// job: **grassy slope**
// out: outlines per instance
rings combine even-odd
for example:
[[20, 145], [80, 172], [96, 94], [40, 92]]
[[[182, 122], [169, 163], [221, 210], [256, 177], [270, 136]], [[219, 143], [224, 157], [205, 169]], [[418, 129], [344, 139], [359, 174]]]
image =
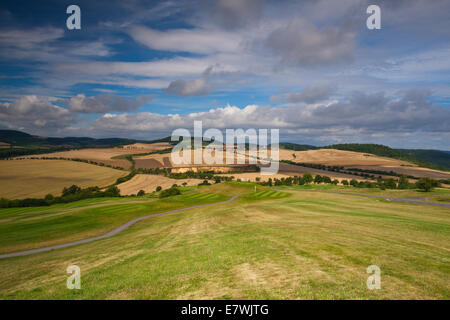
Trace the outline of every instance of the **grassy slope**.
[[[181, 213], [144, 220], [117, 236], [81, 246], [31, 256], [0, 260], [0, 298], [43, 298], [70, 299], [74, 298], [123, 299], [130, 298], [149, 299], [202, 298], [310, 299], [347, 298], [353, 299], [396, 298], [450, 298], [449, 276], [450, 218], [447, 208], [398, 203], [389, 203], [376, 199], [310, 191], [301, 187], [283, 188], [293, 195], [260, 188], [256, 194], [246, 194], [235, 202], [224, 205], [191, 210]], [[82, 290], [70, 291], [64, 286], [68, 275], [64, 272], [69, 264], [77, 264], [82, 269]], [[366, 267], [372, 264], [380, 265], [382, 273], [382, 290], [366, 290]], [[222, 184], [199, 189], [203, 192], [228, 194], [252, 191], [252, 187], [246, 189], [244, 184]], [[109, 215], [116, 216], [113, 206]], [[94, 216], [100, 208], [91, 211]]]

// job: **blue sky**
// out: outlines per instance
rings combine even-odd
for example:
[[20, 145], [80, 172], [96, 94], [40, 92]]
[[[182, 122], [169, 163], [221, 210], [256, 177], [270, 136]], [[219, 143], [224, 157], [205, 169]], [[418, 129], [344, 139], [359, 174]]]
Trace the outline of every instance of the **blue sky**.
[[[394, 147], [450, 149], [450, 2], [442, 0], [380, 1], [351, 0], [335, 1], [202, 0], [192, 1], [18, 1], [0, 3], [0, 128], [16, 129], [39, 135], [58, 136], [122, 137], [151, 139], [169, 135], [176, 128], [192, 129], [194, 120], [203, 120], [203, 128], [279, 128], [282, 141], [319, 145], [350, 142], [387, 144]], [[76, 3], [81, 9], [81, 30], [67, 30], [66, 7]], [[366, 9], [370, 3], [381, 7], [381, 30], [368, 30]]]

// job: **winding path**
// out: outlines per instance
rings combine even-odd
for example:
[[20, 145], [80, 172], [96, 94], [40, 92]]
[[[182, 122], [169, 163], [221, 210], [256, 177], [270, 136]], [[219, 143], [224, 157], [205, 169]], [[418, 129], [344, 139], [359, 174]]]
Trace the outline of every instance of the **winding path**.
[[154, 217], [175, 213], [192, 209], [197, 208], [215, 205], [224, 204], [234, 201], [239, 195], [234, 195], [229, 199], [225, 201], [207, 204], [197, 205], [189, 207], [178, 209], [173, 210], [165, 212], [148, 215], [133, 219], [103, 235], [98, 236], [75, 241], [41, 248], [34, 249], [23, 251], [14, 252], [0, 255], [0, 259], [14, 257], [23, 256], [60, 249], [82, 244], [88, 243], [99, 240], [111, 237], [120, 233], [134, 224], [142, 220]]

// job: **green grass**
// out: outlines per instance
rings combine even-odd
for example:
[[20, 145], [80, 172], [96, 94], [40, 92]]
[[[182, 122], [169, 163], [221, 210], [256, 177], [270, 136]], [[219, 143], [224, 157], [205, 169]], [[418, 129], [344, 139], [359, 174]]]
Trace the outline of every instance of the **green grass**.
[[[450, 219], [448, 208], [414, 204], [386, 202], [379, 199], [359, 197], [300, 187], [264, 188], [258, 186], [256, 194], [251, 183], [233, 183], [205, 186], [166, 201], [139, 199], [133, 204], [124, 202], [114, 206], [108, 200], [93, 208], [94, 203], [85, 203], [83, 220], [99, 215], [100, 223], [109, 224], [122, 214], [139, 215], [141, 205], [150, 207], [182, 205], [186, 206], [221, 199], [234, 194], [243, 194], [236, 201], [226, 204], [189, 210], [174, 214], [143, 220], [116, 236], [87, 244], [35, 255], [0, 260], [0, 298], [5, 299], [243, 299], [450, 299], [449, 275]], [[381, 290], [367, 290], [366, 285], [366, 268], [374, 263], [381, 268]], [[74, 263], [81, 268], [81, 290], [68, 290], [65, 285], [67, 277], [66, 268]], [[49, 221], [43, 212], [34, 207], [42, 217], [42, 225]], [[14, 227], [27, 226], [26, 219]], [[354, 192], [367, 191], [354, 188]]]
[[157, 213], [194, 205], [222, 201], [229, 197], [219, 194], [199, 193], [201, 194], [187, 194], [160, 200], [154, 200], [145, 197], [125, 198], [113, 200], [109, 199], [91, 199], [69, 204], [34, 208], [16, 208], [0, 209], [0, 252], [3, 253], [41, 247], [85, 238], [105, 233], [126, 222], [131, 219], [153, 213]]

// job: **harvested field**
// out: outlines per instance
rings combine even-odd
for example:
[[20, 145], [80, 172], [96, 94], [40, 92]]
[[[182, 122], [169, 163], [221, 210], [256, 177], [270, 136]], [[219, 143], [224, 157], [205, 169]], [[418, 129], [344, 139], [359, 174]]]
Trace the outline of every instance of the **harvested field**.
[[[47, 154], [26, 156], [27, 159], [31, 157], [35, 158], [50, 157], [74, 159], [80, 159], [93, 161], [107, 165], [129, 169], [131, 166], [131, 162], [119, 157], [142, 152], [150, 152], [165, 149], [169, 145], [166, 143], [144, 144], [137, 144], [129, 145], [130, 147], [125, 146], [122, 148], [88, 148], [84, 149], [50, 153]], [[130, 146], [137, 146], [135, 148]]]
[[122, 195], [126, 195], [137, 194], [140, 190], [144, 190], [147, 194], [155, 191], [156, 187], [160, 186], [164, 189], [170, 188], [174, 184], [181, 186], [185, 181], [188, 186], [193, 186], [197, 185], [203, 181], [199, 179], [173, 179], [162, 176], [156, 175], [142, 174], [138, 174], [130, 180], [123, 183], [118, 186]]
[[[135, 160], [148, 159], [154, 159], [162, 163], [166, 167], [183, 167], [187, 164], [173, 164], [171, 160], [171, 152], [166, 154], [154, 154], [143, 156], [138, 156], [134, 158]], [[222, 163], [214, 163], [214, 165], [219, 165], [223, 164], [226, 165], [227, 161], [231, 164], [238, 164], [238, 160], [244, 163], [248, 163], [248, 151], [244, 154], [239, 153], [235, 152], [234, 157], [230, 156], [229, 157], [225, 151], [222, 154]], [[207, 163], [204, 159], [206, 157], [205, 152], [209, 152], [207, 154], [214, 158], [216, 152], [204, 149], [203, 147], [203, 154], [202, 163], [196, 163], [196, 165], [212, 165]], [[190, 163], [194, 164], [194, 150], [191, 151]], [[180, 151], [179, 156], [183, 158], [183, 151]]]
[[160, 143], [147, 144], [143, 143], [137, 143], [123, 146], [123, 149], [128, 150], [144, 152], [149, 152], [167, 149], [171, 147], [172, 147], [172, 145], [168, 143], [164, 142], [160, 142]]
[[352, 167], [360, 165], [383, 166], [398, 166], [405, 165], [416, 166], [413, 164], [399, 160], [385, 157], [381, 157], [370, 154], [356, 152], [331, 149], [325, 149], [301, 151], [296, 151], [284, 149], [280, 149], [280, 160], [289, 160], [301, 163], [310, 163], [327, 165], [332, 166], [352, 166]]
[[352, 166], [352, 168], [357, 168], [367, 170], [379, 170], [388, 172], [393, 171], [397, 173], [402, 174], [408, 175], [421, 178], [422, 177], [427, 177], [435, 179], [450, 179], [450, 172], [445, 172], [426, 168], [416, 167], [394, 166], [390, 167], [386, 166], [387, 167], [373, 166]]
[[35, 158], [50, 157], [74, 159], [80, 159], [93, 161], [107, 165], [115, 166], [120, 167], [127, 169], [131, 168], [131, 163], [125, 159], [111, 159], [114, 157], [126, 155], [135, 153], [135, 150], [127, 150], [120, 148], [89, 148], [87, 149], [73, 150], [60, 152], [56, 152], [47, 154], [26, 156], [26, 158], [34, 157]]
[[135, 168], [140, 169], [148, 169], [161, 168], [165, 166], [159, 161], [155, 159], [147, 158], [149, 159], [135, 159]]
[[284, 163], [280, 163], [279, 172], [284, 174], [288, 174], [292, 176], [297, 175], [308, 173], [312, 174], [313, 176], [318, 175], [325, 175], [331, 178], [342, 179], [346, 179], [367, 180], [360, 177], [361, 176], [351, 175], [342, 173], [316, 169], [305, 167], [294, 165]]
[[99, 166], [78, 162], [62, 160], [1, 160], [0, 165], [0, 196], [9, 199], [19, 199], [31, 197], [37, 198], [42, 197], [48, 194], [60, 195], [63, 188], [75, 184], [81, 187], [98, 186], [100, 187], [109, 185], [115, 182], [117, 178], [124, 176], [127, 172]]

